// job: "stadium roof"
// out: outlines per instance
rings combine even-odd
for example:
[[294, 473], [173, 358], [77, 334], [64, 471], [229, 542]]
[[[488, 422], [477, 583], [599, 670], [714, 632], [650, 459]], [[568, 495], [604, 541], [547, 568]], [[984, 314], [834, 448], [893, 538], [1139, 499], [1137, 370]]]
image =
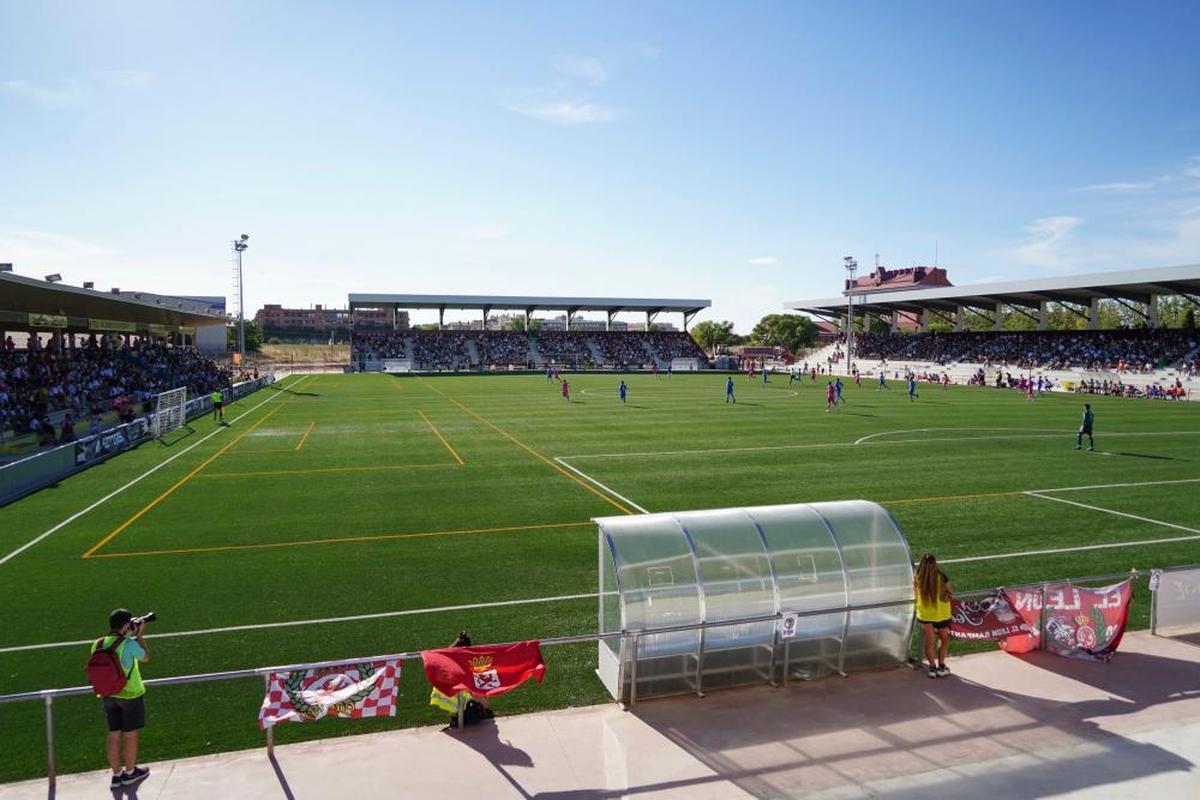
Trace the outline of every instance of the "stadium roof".
[[359, 294], [349, 294], [349, 308], [370, 308], [391, 307], [407, 309], [468, 309], [486, 311], [497, 309], [535, 311], [539, 310], [604, 311], [612, 313], [623, 311], [652, 312], [678, 312], [692, 314], [711, 306], [711, 300], [703, 299], [560, 297], [479, 295]]
[[[75, 318], [84, 322], [91, 319], [174, 326], [200, 326], [226, 323], [225, 317], [210, 313], [206, 303], [168, 296], [136, 292], [113, 293], [80, 288], [9, 273], [0, 273], [0, 311], [5, 319], [5, 326], [14, 329], [22, 327], [17, 316], [35, 315]], [[71, 327], [77, 327], [73, 321]]]
[[[998, 304], [1038, 308], [1042, 302], [1058, 302], [1088, 306], [1093, 298], [1110, 299], [1128, 302], [1149, 303], [1151, 295], [1183, 295], [1200, 305], [1200, 263], [1172, 267], [1077, 275], [1038, 279], [922, 289], [886, 290], [865, 289], [852, 291], [855, 313], [889, 314], [894, 311], [920, 312], [926, 309], [954, 311], [960, 306], [972, 308], [993, 308]], [[839, 316], [845, 313], [847, 301], [844, 292], [840, 297], [786, 302], [783, 308], [825, 316]]]

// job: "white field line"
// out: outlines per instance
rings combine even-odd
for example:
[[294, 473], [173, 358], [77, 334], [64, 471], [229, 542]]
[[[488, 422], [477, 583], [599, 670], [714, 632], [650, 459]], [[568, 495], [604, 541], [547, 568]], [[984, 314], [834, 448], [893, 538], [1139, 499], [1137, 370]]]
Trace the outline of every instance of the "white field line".
[[[587, 593], [457, 605], [370, 613], [337, 617], [242, 625], [162, 633], [147, 635], [146, 639], [160, 639], [206, 635], [210, 634], [326, 624], [338, 624], [348, 622], [448, 612], [576, 600], [598, 597], [596, 592]], [[4, 647], [0, 649], [0, 653], [5, 653], [90, 645], [95, 639]]]
[[[951, 564], [986, 561], [1040, 555], [1069, 553], [1095, 550], [1142, 546], [1187, 541], [1200, 540], [1200, 535], [1189, 535], [1154, 539], [1059, 548], [1045, 549], [947, 559], [939, 559], [939, 563]], [[1043, 499], [1055, 499], [1047, 497]]]
[[861, 437], [853, 442], [857, 446], [878, 437], [888, 436], [896, 434], [933, 432], [942, 431], [1002, 431], [1025, 432], [1033, 431], [1058, 434], [1057, 429], [1004, 428], [998, 427], [952, 427], [948, 428], [928, 428], [908, 429], [878, 432]]
[[1196, 534], [1200, 534], [1200, 529], [1193, 528], [1169, 522], [1154, 519], [1124, 512], [1069, 500], [1052, 496], [1048, 494], [1042, 494], [1036, 491], [1024, 491], [1024, 495], [1030, 496], [1089, 510], [1101, 512], [1121, 517]]
[[1119, 488], [1196, 483], [1200, 482], [1200, 478], [1189, 478], [1187, 479], [1177, 479], [1136, 482], [1116, 483], [1044, 489], [1028, 490], [1028, 493], [1051, 493], [1113, 488]]
[[555, 457], [554, 461], [578, 476], [594, 485], [603, 491], [633, 507], [643, 514], [650, 513], [648, 510], [626, 497], [618, 493], [606, 485], [568, 464], [561, 459]]
[[[703, 455], [713, 453], [722, 453], [841, 448], [861, 446], [856, 442], [831, 442], [827, 443], [776, 445], [659, 451], [643, 451], [565, 455], [558, 458], [570, 461], [587, 459], [649, 457], [683, 455]], [[1072, 429], [1057, 433], [1026, 434], [1011, 436], [988, 436], [948, 437], [869, 441], [861, 444], [876, 446], [910, 443], [945, 442], [971, 442], [985, 440], [998, 440], [1040, 438], [1056, 438], [1074, 435], [1077, 431]], [[1120, 437], [1200, 435], [1200, 430], [1183, 431], [1123, 432], [1104, 434], [1105, 438]], [[902, 431], [894, 431], [882, 433], [898, 433]]]
[[[38, 536], [9, 553], [0, 559], [0, 566], [28, 549], [36, 545], [51, 535], [124, 491], [229, 427], [221, 426], [187, 447], [169, 457], [110, 493], [55, 525]], [[229, 423], [230, 426], [267, 403], [279, 396], [280, 392], [276, 392], [253, 407], [240, 414]], [[305, 380], [302, 376], [296, 383]]]

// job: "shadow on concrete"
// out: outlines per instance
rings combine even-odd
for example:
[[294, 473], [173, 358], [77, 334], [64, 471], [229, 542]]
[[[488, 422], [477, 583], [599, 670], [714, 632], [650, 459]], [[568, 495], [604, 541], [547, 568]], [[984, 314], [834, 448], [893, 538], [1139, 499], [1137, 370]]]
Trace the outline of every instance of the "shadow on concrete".
[[274, 753], [272, 752], [267, 756], [286, 799], [287, 800], [295, 800], [295, 798], [288, 781]]
[[[713, 693], [702, 699], [682, 698], [646, 702], [636, 707], [637, 716], [717, 773], [710, 780], [727, 780], [758, 797], [797, 796], [845, 790], [852, 786], [894, 798], [965, 797], [1028, 797], [1067, 792], [1194, 767], [1189, 761], [1165, 749], [1103, 730], [1093, 718], [1117, 716], [1200, 694], [1200, 673], [1195, 662], [1127, 652], [1107, 664], [1086, 663], [1036, 652], [1022, 661], [1111, 694], [1108, 699], [1067, 702], [1002, 691], [956, 677], [931, 681], [922, 673], [901, 669], [833, 678], [783, 689], [757, 688]], [[674, 787], [660, 784], [624, 790], [630, 795]], [[565, 797], [609, 797], [616, 792], [561, 794]]]
[[512, 766], [529, 768], [535, 766], [532, 757], [524, 750], [499, 738], [499, 731], [494, 719], [484, 719], [465, 728], [446, 728], [445, 733], [482, 755], [511, 786], [525, 798], [532, 797], [510, 773], [505, 767]]

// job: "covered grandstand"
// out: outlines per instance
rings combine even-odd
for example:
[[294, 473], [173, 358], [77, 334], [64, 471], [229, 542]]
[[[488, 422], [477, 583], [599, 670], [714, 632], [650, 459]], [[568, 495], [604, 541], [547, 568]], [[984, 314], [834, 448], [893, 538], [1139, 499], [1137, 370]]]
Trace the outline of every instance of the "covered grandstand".
[[840, 297], [786, 302], [783, 308], [837, 321], [845, 328], [848, 317], [848, 303], [853, 304], [849, 314], [856, 322], [861, 316], [864, 330], [869, 330], [872, 318], [886, 319], [896, 332], [902, 314], [916, 314], [923, 332], [933, 319], [941, 319], [952, 324], [956, 331], [964, 331], [968, 312], [990, 316], [994, 331], [1004, 331], [1004, 317], [1010, 313], [1021, 315], [1036, 323], [1036, 330], [1047, 330], [1047, 312], [1050, 304], [1059, 304], [1087, 323], [1089, 331], [1100, 328], [1099, 312], [1101, 301], [1110, 300], [1140, 316], [1147, 328], [1158, 328], [1159, 299], [1166, 296], [1179, 296], [1200, 307], [1200, 263], [1170, 267], [958, 286], [893, 290], [856, 290], [844, 292]]
[[[697, 313], [712, 304], [708, 299], [612, 298], [465, 295], [353, 294], [349, 296], [350, 311], [370, 309], [391, 314], [393, 331], [355, 331], [352, 340], [352, 361], [361, 371], [462, 370], [466, 369], [615, 368], [673, 367], [677, 369], [698, 369], [706, 361], [703, 353], [685, 330]], [[401, 322], [411, 310], [437, 310], [438, 328], [409, 330]], [[446, 330], [445, 310], [479, 311], [479, 325]], [[489, 330], [489, 316], [494, 311], [521, 311], [516, 330]], [[536, 311], [561, 311], [566, 313], [560, 330], [540, 326], [533, 316]], [[664, 312], [681, 314], [683, 331], [655, 330], [655, 319]], [[644, 330], [630, 330], [615, 319], [621, 313], [645, 314]], [[605, 313], [604, 330], [576, 321], [577, 314], [588, 311]]]

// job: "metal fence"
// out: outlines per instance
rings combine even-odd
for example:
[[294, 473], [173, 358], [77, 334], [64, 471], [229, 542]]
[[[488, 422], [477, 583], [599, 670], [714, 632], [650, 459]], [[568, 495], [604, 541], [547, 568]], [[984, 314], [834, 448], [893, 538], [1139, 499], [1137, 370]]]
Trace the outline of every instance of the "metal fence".
[[[788, 649], [791, 639], [779, 639], [778, 625], [784, 616], [795, 612], [782, 611], [772, 614], [711, 622], [705, 622], [641, 630], [630, 630], [605, 634], [597, 633], [540, 639], [540, 645], [551, 646], [593, 643], [610, 639], [627, 641], [635, 654], [643, 637], [675, 632], [702, 631], [720, 627], [769, 622], [776, 622], [776, 644], [783, 646], [783, 686], [788, 684]], [[270, 673], [356, 665], [365, 662], [391, 660], [409, 661], [421, 659], [421, 651], [408, 651], [391, 654], [261, 667], [145, 680], [145, 685], [157, 687], [262, 677], [268, 689]], [[56, 784], [53, 702], [56, 698], [94, 694], [90, 685], [0, 695], [0, 704], [41, 701], [44, 706], [47, 755], [47, 775], [51, 788]], [[912, 600], [821, 609], [795, 613], [799, 618], [914, 605]], [[1128, 572], [1070, 578], [1066, 582], [1080, 584], [1129, 578], [1145, 578], [1149, 574], [1135, 569]], [[1178, 567], [1163, 570], [1163, 575], [1200, 579], [1200, 567]], [[637, 703], [637, 657], [632, 660], [631, 689], [627, 708]], [[1043, 581], [1004, 587], [1010, 588], [1035, 589], [1040, 586], [1044, 594], [1046, 585], [1062, 581]], [[977, 597], [993, 592], [995, 588], [957, 592], [956, 597]], [[268, 755], [273, 757], [273, 728], [268, 727], [264, 736]], [[774, 659], [767, 684], [779, 685]], [[1200, 609], [1200, 595], [1190, 595], [1192, 607]], [[698, 673], [695, 691], [699, 695], [703, 691], [702, 677]], [[1200, 593], [1200, 583], [1194, 582], [1190, 584]]]

